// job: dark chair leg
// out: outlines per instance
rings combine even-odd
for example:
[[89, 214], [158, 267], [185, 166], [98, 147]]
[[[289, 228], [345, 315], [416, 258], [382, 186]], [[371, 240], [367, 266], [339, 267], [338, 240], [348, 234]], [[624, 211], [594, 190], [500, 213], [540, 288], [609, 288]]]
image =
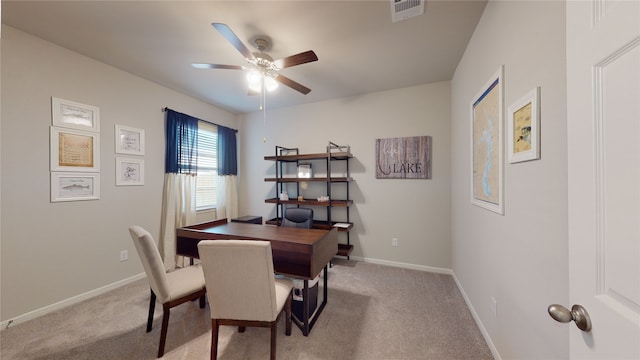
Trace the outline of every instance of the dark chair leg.
[[292, 304], [292, 293], [293, 295], [292, 291], [289, 295], [285, 304], [285, 335], [290, 337], [291, 333], [291, 326], [292, 320], [291, 316]]
[[270, 325], [271, 335], [270, 356], [270, 360], [276, 360], [276, 353], [277, 333], [277, 321], [273, 321]]
[[162, 357], [164, 353], [165, 344], [166, 340], [168, 326], [170, 314], [170, 308], [168, 303], [164, 303], [166, 304], [163, 304], [163, 316], [161, 332], [160, 339], [158, 354], [158, 358]]
[[200, 302], [199, 304], [201, 309], [204, 308], [205, 308], [205, 296], [207, 295], [204, 295], [200, 297]]
[[150, 332], [152, 329], [153, 317], [155, 308], [156, 296], [153, 291], [154, 290], [151, 290], [149, 306], [149, 311], [147, 325], [146, 332]]
[[212, 330], [211, 351], [211, 360], [217, 360], [218, 338], [219, 326], [218, 322], [214, 319], [212, 319]]
[[244, 326], [240, 326], [239, 325], [238, 330], [240, 333], [244, 333], [246, 329], [246, 327]]

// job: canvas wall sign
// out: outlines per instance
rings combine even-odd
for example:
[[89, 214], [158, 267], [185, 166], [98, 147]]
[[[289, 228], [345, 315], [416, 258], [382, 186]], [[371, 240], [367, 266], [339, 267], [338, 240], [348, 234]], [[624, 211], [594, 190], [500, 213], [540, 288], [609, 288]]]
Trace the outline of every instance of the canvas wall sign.
[[376, 179], [431, 179], [431, 136], [417, 136], [413, 137], [390, 138], [376, 139]]

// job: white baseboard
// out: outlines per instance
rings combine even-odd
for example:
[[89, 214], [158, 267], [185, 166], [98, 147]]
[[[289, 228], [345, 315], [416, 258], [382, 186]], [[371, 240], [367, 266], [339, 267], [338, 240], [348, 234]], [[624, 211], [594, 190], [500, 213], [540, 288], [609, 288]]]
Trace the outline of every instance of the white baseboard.
[[443, 274], [453, 275], [452, 269], [425, 266], [421, 265], [383, 260], [368, 258], [354, 256], [350, 256], [350, 259], [357, 261], [396, 267], [410, 269]]
[[456, 284], [464, 299], [466, 304], [470, 311], [487, 344], [491, 351], [494, 359], [498, 360], [502, 360], [502, 359], [489, 334], [480, 319], [471, 302], [457, 278], [454, 272], [453, 277]]
[[6, 329], [12, 326], [38, 317], [66, 307], [94, 297], [115, 289], [135, 281], [147, 277], [144, 272], [139, 274], [87, 292], [52, 304], [18, 316], [14, 318], [0, 322], [0, 330]]

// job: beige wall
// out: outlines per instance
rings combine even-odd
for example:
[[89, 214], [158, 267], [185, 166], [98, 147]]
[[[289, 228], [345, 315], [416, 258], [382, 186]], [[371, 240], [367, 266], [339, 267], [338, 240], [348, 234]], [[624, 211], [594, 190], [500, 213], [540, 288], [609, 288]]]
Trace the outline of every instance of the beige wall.
[[[148, 228], [155, 237], [159, 235], [164, 165], [164, 107], [236, 128], [235, 115], [90, 59], [3, 25], [2, 30], [2, 160], [2, 199], [1, 320], [5, 321], [119, 282], [143, 272], [127, 230], [132, 223]], [[59, 203], [50, 203], [49, 160], [49, 128], [51, 124], [51, 96], [100, 107], [101, 200]], [[114, 124], [144, 129], [146, 137], [145, 186], [115, 186]], [[129, 250], [129, 261], [119, 262], [120, 250]]]
[[[546, 314], [546, 307], [553, 303], [568, 304], [567, 194], [567, 152], [565, 60], [565, 14], [564, 1], [526, 2], [490, 1], [452, 80], [452, 223], [453, 269], [476, 315], [503, 359], [541, 359], [568, 358], [568, 327], [555, 322]], [[505, 108], [536, 86], [541, 86], [541, 160], [504, 165], [505, 215], [499, 215], [470, 204], [470, 101], [500, 65], [504, 65]], [[491, 298], [497, 299], [497, 317], [493, 316]]]
[[[266, 125], [261, 113], [248, 114], [241, 122], [240, 136], [244, 145], [243, 165], [240, 170], [241, 194], [241, 213], [271, 218], [275, 216], [275, 205], [264, 203], [264, 199], [275, 196], [274, 184], [263, 179], [274, 172], [274, 163], [263, 160], [265, 155], [275, 155], [275, 145], [300, 149], [301, 154], [324, 152], [329, 141], [342, 145], [349, 145], [354, 157], [351, 161], [351, 174], [355, 181], [350, 184], [350, 191], [354, 204], [350, 209], [351, 220], [355, 225], [350, 237], [355, 249], [352, 254], [355, 259], [401, 266], [439, 271], [449, 270], [451, 266], [450, 233], [450, 82], [431, 84], [365, 95], [358, 97], [321, 102], [283, 109], [267, 110]], [[433, 147], [432, 180], [375, 179], [375, 139], [383, 138], [415, 136], [432, 135]], [[398, 237], [398, 247], [391, 247], [391, 240]]]

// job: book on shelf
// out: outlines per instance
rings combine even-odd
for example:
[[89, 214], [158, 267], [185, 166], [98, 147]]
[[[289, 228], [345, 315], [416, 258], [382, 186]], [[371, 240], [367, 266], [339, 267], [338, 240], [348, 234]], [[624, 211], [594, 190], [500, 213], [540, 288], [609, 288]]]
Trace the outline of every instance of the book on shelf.
[[334, 227], [341, 228], [347, 228], [351, 225], [348, 223], [336, 223], [332, 226]]

